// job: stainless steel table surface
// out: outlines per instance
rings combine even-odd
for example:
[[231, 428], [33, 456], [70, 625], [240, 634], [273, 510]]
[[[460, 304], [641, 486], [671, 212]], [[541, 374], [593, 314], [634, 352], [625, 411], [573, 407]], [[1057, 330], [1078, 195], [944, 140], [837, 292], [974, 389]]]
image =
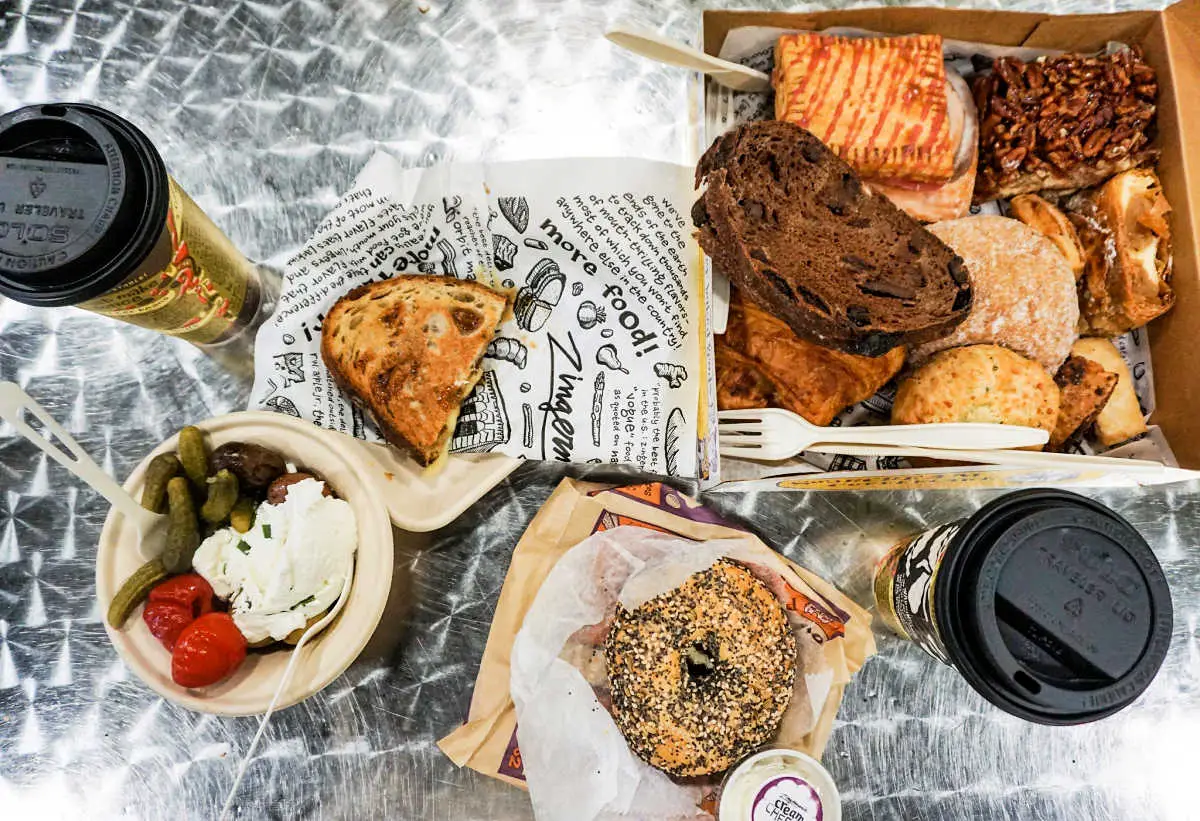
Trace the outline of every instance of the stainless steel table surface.
[[[688, 77], [620, 52], [598, 37], [606, 26], [622, 19], [694, 40], [703, 4], [672, 0], [585, 0], [458, 3], [441, 0], [48, 0], [0, 1], [0, 108], [64, 97], [94, 101], [128, 115], [148, 132], [183, 185], [249, 255], [279, 267], [305, 238], [373, 151], [382, 147], [410, 163], [584, 155], [629, 155], [688, 162]], [[1102, 497], [1141, 528], [1167, 569], [1176, 605], [1174, 642], [1163, 672], [1137, 704], [1112, 719], [1080, 728], [1041, 728], [1004, 715], [914, 647], [880, 633], [879, 651], [849, 687], [825, 760], [842, 789], [847, 819], [1200, 819], [1195, 790], [1200, 755], [1200, 502], [1194, 485]], [[256, 720], [208, 718], [167, 704], [130, 675], [106, 640], [93, 590], [94, 546], [108, 505], [10, 431], [0, 428], [0, 818], [215, 818]], [[425, 537], [397, 536], [397, 583], [384, 624], [356, 664], [324, 692], [276, 716], [239, 792], [238, 818], [525, 819], [532, 815], [524, 792], [450, 765], [433, 743], [463, 719], [512, 545], [562, 474], [552, 466], [529, 464], [448, 527]], [[40, 311], [0, 300], [0, 379], [15, 379], [54, 413], [106, 467], [122, 479], [149, 447], [189, 421], [243, 407], [249, 387], [180, 343], [71, 310]], [[714, 494], [710, 503], [756, 528], [771, 544], [861, 596], [865, 580], [864, 556], [889, 537], [969, 513], [987, 494]], [[1076, 0], [1003, 4], [1032, 10], [1091, 11], [1113, 5]], [[739, 4], [813, 9], [816, 5], [741, 0]]]

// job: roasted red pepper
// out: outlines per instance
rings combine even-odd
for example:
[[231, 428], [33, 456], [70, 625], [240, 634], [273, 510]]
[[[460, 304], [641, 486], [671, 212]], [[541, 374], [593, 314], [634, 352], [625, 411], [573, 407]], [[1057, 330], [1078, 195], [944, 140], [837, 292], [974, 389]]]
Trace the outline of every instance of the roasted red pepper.
[[181, 606], [170, 603], [147, 603], [143, 611], [143, 619], [151, 633], [169, 650], [173, 650], [178, 637], [182, 632], [194, 619], [190, 612]]
[[211, 612], [201, 616], [186, 627], [176, 642], [172, 658], [172, 678], [177, 685], [190, 688], [202, 687], [217, 683], [233, 673], [246, 657], [247, 642], [231, 617], [227, 613]]
[[212, 611], [214, 593], [208, 582], [197, 574], [191, 573], [170, 578], [152, 589], [143, 612], [143, 619], [151, 633], [169, 650], [173, 650], [182, 631], [197, 618]]
[[187, 573], [169, 578], [152, 589], [148, 597], [149, 602], [173, 603], [183, 607], [191, 612], [193, 619], [212, 611], [213, 607], [214, 592], [210, 584], [201, 575], [194, 573]]

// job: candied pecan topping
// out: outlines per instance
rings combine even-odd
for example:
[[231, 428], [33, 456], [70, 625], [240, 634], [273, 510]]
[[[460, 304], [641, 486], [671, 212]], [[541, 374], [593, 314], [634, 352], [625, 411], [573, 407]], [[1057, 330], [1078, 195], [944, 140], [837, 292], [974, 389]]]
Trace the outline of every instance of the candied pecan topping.
[[1095, 57], [1071, 54], [1024, 63], [1010, 56], [994, 60], [991, 73], [975, 78], [973, 90], [980, 117], [980, 161], [975, 200], [1043, 189], [1067, 189], [1085, 186], [1146, 160], [1158, 88], [1155, 73], [1136, 49], [1123, 49], [1114, 53]]

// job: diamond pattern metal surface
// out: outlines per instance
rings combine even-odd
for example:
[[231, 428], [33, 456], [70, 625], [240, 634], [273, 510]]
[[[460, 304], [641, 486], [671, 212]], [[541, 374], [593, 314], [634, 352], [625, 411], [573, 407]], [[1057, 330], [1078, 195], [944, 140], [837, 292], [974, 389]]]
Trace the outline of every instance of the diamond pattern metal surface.
[[[687, 163], [691, 149], [688, 77], [620, 52], [597, 36], [619, 20], [694, 40], [702, 4], [675, 0], [448, 2], [433, 0], [145, 0], [18, 0], [0, 4], [0, 109], [51, 99], [86, 99], [122, 112], [150, 133], [177, 179], [250, 256], [278, 267], [295, 251], [370, 155], [382, 147], [413, 165], [440, 161], [627, 154]], [[1074, 729], [1036, 728], [993, 710], [955, 675], [903, 642], [881, 635], [880, 649], [849, 690], [825, 760], [843, 790], [847, 819], [1190, 819], [1198, 816], [1190, 790], [1200, 716], [1200, 503], [1194, 485], [1103, 498], [1140, 527], [1165, 564], [1177, 607], [1175, 641], [1163, 672], [1138, 704], [1107, 722]], [[92, 578], [95, 544], [108, 505], [31, 446], [0, 427], [0, 810], [4, 818], [215, 818], [257, 724], [196, 715], [163, 702], [128, 674], [105, 638]], [[248, 818], [527, 819], [531, 813], [524, 793], [449, 764], [433, 743], [463, 718], [512, 546], [562, 474], [549, 465], [522, 468], [450, 527], [424, 537], [398, 534], [396, 586], [383, 625], [357, 663], [323, 693], [275, 717], [242, 785], [236, 815]], [[153, 445], [186, 422], [243, 407], [249, 386], [180, 343], [71, 310], [36, 311], [0, 299], [0, 379], [14, 379], [51, 411], [106, 468], [122, 479]], [[774, 546], [863, 598], [874, 558], [895, 537], [970, 513], [986, 494], [761, 494], [711, 497], [713, 506], [752, 525]], [[1005, 7], [1061, 11], [1122, 10], [1147, 4], [1034, 1]], [[827, 8], [771, 0], [765, 7]]]

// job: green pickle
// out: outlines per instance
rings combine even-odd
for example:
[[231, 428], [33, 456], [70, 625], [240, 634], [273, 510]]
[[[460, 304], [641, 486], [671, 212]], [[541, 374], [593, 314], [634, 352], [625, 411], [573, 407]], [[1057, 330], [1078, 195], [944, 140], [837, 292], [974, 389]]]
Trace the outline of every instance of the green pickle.
[[190, 568], [194, 553], [200, 543], [200, 530], [187, 478], [174, 477], [167, 484], [168, 506], [168, 524], [165, 547], [161, 556], [164, 567], [171, 573], [187, 572]]
[[214, 525], [218, 525], [228, 519], [238, 499], [239, 488], [236, 476], [227, 469], [221, 469], [213, 479], [209, 480], [207, 498], [201, 509], [200, 514], [203, 520]]
[[155, 456], [147, 466], [141, 500], [142, 507], [156, 513], [163, 513], [167, 482], [180, 473], [181, 467], [179, 460], [174, 453], [169, 452]]
[[147, 562], [126, 579], [111, 601], [107, 615], [108, 623], [115, 629], [120, 629], [134, 609], [146, 598], [153, 587], [165, 579], [168, 574], [162, 562], [158, 557]]
[[239, 533], [247, 533], [253, 525], [256, 509], [256, 505], [253, 499], [243, 496], [238, 499], [230, 513], [230, 525]]
[[188, 478], [196, 489], [203, 489], [207, 482], [209, 462], [208, 455], [202, 432], [194, 426], [187, 426], [180, 430], [177, 447], [179, 459]]

